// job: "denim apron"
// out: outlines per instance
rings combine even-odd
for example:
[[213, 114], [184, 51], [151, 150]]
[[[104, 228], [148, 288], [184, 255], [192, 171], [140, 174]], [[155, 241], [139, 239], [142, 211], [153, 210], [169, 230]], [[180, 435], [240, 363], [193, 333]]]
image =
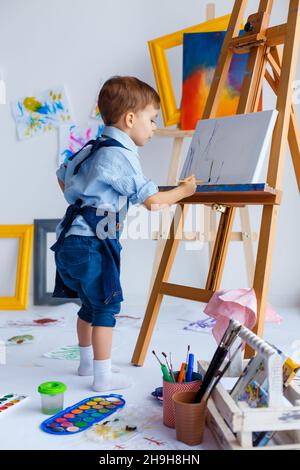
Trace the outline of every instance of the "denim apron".
[[[99, 238], [102, 250], [102, 288], [106, 304], [123, 301], [123, 296], [120, 281], [120, 252], [122, 247], [118, 239], [119, 235], [119, 211], [116, 214], [116, 237], [112, 238], [108, 237], [104, 239]], [[69, 230], [75, 218], [80, 214], [96, 234], [97, 224], [109, 214], [106, 210], [102, 216], [96, 215], [97, 208], [89, 206], [82, 207], [82, 201], [79, 197], [74, 204], [69, 205], [62, 223], [62, 230], [55, 244], [50, 249], [55, 252], [59, 252], [66, 234]], [[105, 141], [99, 139], [90, 141], [68, 160], [73, 160], [81, 151], [84, 148], [91, 144], [91, 149], [88, 155], [74, 167], [73, 176], [78, 173], [82, 164], [88, 159], [95, 155], [96, 151], [103, 147], [119, 147], [126, 148], [121, 143], [114, 139], [108, 137]], [[59, 274], [58, 270], [56, 270], [55, 288], [51, 297], [78, 298], [77, 292], [67, 287]], [[126, 210], [128, 210], [129, 203], [128, 200]]]

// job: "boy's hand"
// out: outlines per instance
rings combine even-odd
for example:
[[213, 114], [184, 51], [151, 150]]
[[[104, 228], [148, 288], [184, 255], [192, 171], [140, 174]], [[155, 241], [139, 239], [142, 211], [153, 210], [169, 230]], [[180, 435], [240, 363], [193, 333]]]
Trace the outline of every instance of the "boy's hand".
[[196, 180], [194, 175], [188, 176], [190, 177], [185, 178], [181, 184], [184, 189], [186, 196], [187, 197], [193, 195], [195, 192], [197, 187]]

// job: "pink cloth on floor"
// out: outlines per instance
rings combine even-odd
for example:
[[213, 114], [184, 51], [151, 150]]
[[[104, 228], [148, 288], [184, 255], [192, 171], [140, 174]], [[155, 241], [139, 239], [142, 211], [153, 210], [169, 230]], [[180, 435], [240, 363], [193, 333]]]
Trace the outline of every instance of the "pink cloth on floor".
[[[253, 288], [240, 288], [242, 289], [230, 290], [219, 290], [214, 293], [203, 312], [217, 321], [212, 331], [217, 342], [219, 343], [229, 323], [229, 320], [232, 318], [238, 321], [251, 330], [256, 323], [257, 315], [257, 302], [255, 292]], [[271, 305], [267, 303], [266, 317], [266, 321], [277, 323], [282, 322], [282, 317], [278, 315]]]

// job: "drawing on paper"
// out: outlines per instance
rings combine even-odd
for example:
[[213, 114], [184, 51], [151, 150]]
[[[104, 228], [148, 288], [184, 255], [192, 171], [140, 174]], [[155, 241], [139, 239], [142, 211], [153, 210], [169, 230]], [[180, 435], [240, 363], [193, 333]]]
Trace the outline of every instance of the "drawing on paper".
[[90, 122], [86, 127], [82, 128], [74, 124], [60, 126], [59, 133], [59, 159], [58, 163], [59, 165], [70, 158], [74, 154], [82, 148], [89, 140], [97, 138], [101, 136], [103, 129], [103, 124], [96, 122]]
[[16, 123], [18, 137], [22, 140], [42, 134], [62, 124], [65, 124], [72, 121], [69, 103], [65, 92], [64, 87], [60, 86], [43, 92], [36, 96], [26, 96], [12, 103], [12, 110]]

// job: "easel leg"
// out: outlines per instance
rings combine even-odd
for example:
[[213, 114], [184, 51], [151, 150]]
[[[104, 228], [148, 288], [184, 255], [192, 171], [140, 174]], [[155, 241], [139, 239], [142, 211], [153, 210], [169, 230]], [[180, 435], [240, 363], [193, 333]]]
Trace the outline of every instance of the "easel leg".
[[[291, 109], [291, 114], [289, 126], [288, 136], [288, 140], [293, 162], [295, 174], [297, 182], [299, 193], [300, 191], [300, 136], [298, 123], [296, 114], [294, 104], [292, 104]], [[281, 72], [282, 60], [282, 52], [278, 47], [271, 48], [270, 54], [273, 59], [270, 63], [274, 74], [274, 81], [268, 72], [265, 77], [276, 95], [278, 94], [278, 89]]]
[[[166, 207], [162, 212], [162, 222], [159, 231], [155, 254], [154, 262], [151, 277], [148, 298], [149, 299], [152, 289], [162, 255], [165, 246], [166, 240], [165, 231], [169, 230], [170, 224], [167, 227], [167, 224], [170, 218], [170, 208]], [[167, 185], [176, 185], [177, 181], [180, 163], [183, 143], [184, 137], [175, 137], [173, 144], [171, 159], [167, 181]]]
[[135, 365], [142, 366], [143, 364], [155, 325], [163, 296], [160, 292], [162, 283], [167, 281], [172, 267], [180, 239], [186, 215], [187, 208], [183, 205], [177, 205], [176, 211], [172, 223], [170, 230], [170, 235], [165, 244], [164, 250], [148, 303], [145, 315], [132, 358], [132, 363]]
[[253, 282], [254, 274], [255, 260], [253, 250], [252, 236], [250, 222], [249, 211], [248, 207], [244, 207], [239, 209], [241, 223], [242, 235], [243, 244], [245, 260], [247, 273], [248, 283], [249, 286], [252, 286]]
[[214, 291], [218, 289], [220, 285], [222, 277], [226, 256], [227, 253], [231, 235], [235, 212], [235, 207], [227, 207], [225, 213], [222, 213], [220, 220], [212, 258], [206, 284], [206, 289]]
[[[269, 285], [271, 270], [271, 265], [274, 248], [276, 230], [278, 215], [278, 206], [264, 206], [262, 216], [260, 233], [256, 264], [253, 286], [256, 294], [257, 302], [257, 323], [253, 329], [253, 332], [259, 336], [263, 336]], [[246, 347], [245, 353], [245, 357], [248, 358], [252, 356], [253, 352], [250, 347]]]

